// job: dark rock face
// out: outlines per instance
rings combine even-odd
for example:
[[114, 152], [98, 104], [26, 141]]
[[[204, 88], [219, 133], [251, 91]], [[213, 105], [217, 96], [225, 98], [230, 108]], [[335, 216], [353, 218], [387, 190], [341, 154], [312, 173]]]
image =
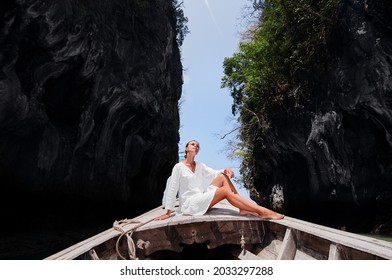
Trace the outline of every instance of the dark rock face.
[[[110, 1], [30, 0], [4, 1], [0, 5], [0, 175], [2, 212], [10, 214], [15, 207], [6, 208], [5, 201], [18, 207], [28, 217], [58, 213], [72, 221], [76, 217], [100, 219], [99, 214], [115, 213], [124, 215], [107, 219], [123, 218], [159, 205], [165, 182], [177, 158], [179, 137], [178, 132], [179, 125], [178, 102], [181, 94], [182, 72], [179, 49], [176, 40], [176, 20], [171, 1], [138, 1], [116, 0]], [[28, 209], [37, 211], [30, 215]]]
[[[338, 25], [335, 30], [330, 46], [331, 59], [326, 67], [322, 77], [314, 78], [322, 81], [311, 94], [310, 105], [304, 109], [292, 111], [288, 114], [280, 113], [273, 119], [269, 133], [258, 140], [255, 146], [255, 185], [265, 198], [264, 203], [286, 212], [290, 215], [337, 227], [343, 227], [355, 231], [375, 231], [392, 235], [392, 144], [392, 5], [390, 1], [343, 1]], [[279, 195], [284, 197], [284, 202], [272, 198]]]

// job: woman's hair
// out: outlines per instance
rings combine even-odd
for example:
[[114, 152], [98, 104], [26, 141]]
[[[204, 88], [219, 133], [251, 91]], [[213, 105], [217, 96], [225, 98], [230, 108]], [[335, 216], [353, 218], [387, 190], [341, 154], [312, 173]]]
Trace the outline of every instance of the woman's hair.
[[[199, 148], [200, 151], [200, 145], [198, 141], [196, 140], [191, 140], [187, 142], [185, 146], [186, 149], [191, 142], [196, 142], [198, 144]], [[187, 152], [185, 148], [185, 154], [184, 158], [187, 158]]]

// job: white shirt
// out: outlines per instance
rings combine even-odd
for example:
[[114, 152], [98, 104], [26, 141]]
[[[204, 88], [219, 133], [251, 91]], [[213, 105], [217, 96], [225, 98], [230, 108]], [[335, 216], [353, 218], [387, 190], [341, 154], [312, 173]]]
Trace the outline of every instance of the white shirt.
[[195, 215], [203, 215], [208, 209], [215, 193], [216, 187], [211, 185], [211, 183], [219, 173], [223, 172], [223, 170], [216, 170], [209, 167], [202, 163], [196, 162], [195, 173], [182, 162], [178, 162], [173, 168], [172, 173], [168, 180], [163, 199], [163, 207], [169, 210], [174, 210], [177, 194], [179, 198], [179, 212], [184, 214]]

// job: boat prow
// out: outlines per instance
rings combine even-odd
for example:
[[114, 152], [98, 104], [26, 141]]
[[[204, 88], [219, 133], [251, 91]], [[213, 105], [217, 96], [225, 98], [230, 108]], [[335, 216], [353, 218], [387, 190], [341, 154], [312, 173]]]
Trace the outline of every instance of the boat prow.
[[228, 204], [221, 202], [201, 216], [176, 215], [166, 220], [156, 221], [155, 218], [166, 212], [161, 206], [135, 218], [114, 223], [112, 228], [46, 258], [47, 259], [186, 259], [190, 258], [203, 259], [238, 259], [299, 260], [308, 259], [312, 260], [365, 259], [371, 260], [382, 259], [392, 259], [392, 243], [319, 225], [288, 217], [281, 220], [266, 220], [251, 216], [240, 216], [237, 209]]

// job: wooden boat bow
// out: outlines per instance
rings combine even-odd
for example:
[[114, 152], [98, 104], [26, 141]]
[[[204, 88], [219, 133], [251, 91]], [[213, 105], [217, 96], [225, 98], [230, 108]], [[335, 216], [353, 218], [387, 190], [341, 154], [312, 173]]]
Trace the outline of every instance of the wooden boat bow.
[[236, 259], [272, 259], [276, 260], [285, 259], [317, 259], [321, 260], [352, 259], [392, 259], [392, 243], [315, 224], [289, 217], [275, 221], [265, 220], [251, 216], [240, 216], [237, 209], [226, 203], [219, 203], [202, 216], [194, 216], [176, 215], [168, 219], [156, 221], [155, 218], [167, 211], [159, 207], [133, 219], [136, 223], [126, 223], [119, 229], [112, 228], [72, 246], [45, 259], [121, 259], [129, 255], [129, 238], [123, 238], [131, 232], [131, 239], [135, 247], [135, 258], [144, 259], [166, 257], [159, 252], [175, 252], [180, 253], [188, 246], [195, 244], [201, 244], [206, 247], [208, 251], [223, 247]]

